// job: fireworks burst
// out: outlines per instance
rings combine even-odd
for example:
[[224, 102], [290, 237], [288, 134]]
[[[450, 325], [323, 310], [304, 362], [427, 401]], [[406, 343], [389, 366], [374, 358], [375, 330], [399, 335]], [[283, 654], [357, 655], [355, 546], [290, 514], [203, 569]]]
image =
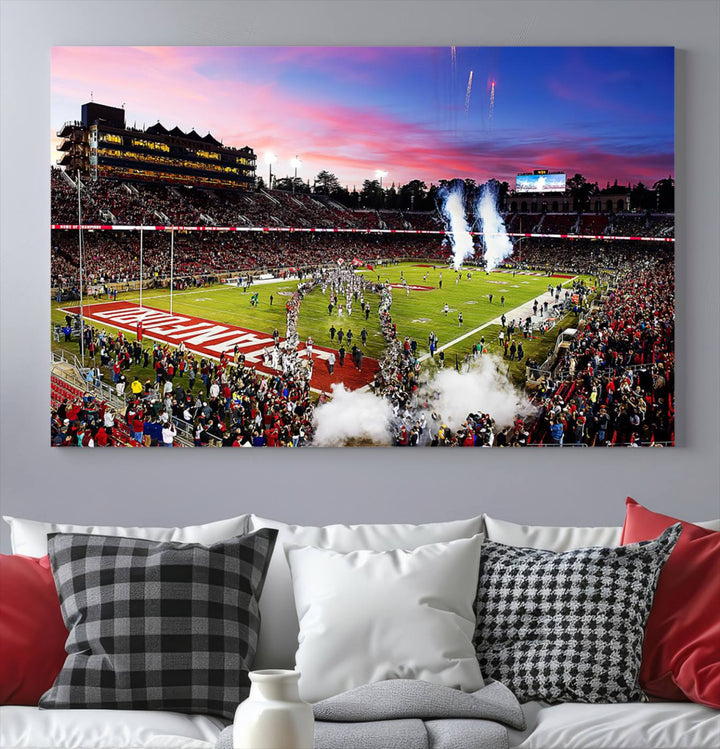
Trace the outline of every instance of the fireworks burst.
[[469, 111], [470, 100], [472, 87], [473, 76], [473, 72], [471, 69], [469, 76], [466, 93], [465, 106], [465, 112], [468, 113]]

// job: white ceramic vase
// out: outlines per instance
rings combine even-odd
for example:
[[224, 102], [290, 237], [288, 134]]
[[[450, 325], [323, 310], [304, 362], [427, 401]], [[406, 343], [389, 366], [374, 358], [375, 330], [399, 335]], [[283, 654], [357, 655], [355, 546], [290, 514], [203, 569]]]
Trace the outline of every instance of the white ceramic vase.
[[300, 675], [298, 671], [273, 669], [250, 672], [251, 689], [248, 698], [238, 706], [235, 715], [233, 731], [233, 749], [314, 749], [314, 720], [312, 707], [300, 699], [298, 685]]

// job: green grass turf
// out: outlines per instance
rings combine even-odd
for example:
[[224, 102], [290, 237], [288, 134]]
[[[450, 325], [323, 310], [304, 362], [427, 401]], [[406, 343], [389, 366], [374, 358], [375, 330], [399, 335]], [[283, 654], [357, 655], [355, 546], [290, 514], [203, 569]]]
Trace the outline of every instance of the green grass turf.
[[[401, 271], [410, 285], [434, 286], [432, 291], [410, 291], [409, 297], [403, 289], [393, 289], [392, 317], [400, 337], [408, 336], [417, 340], [419, 355], [428, 353], [428, 334], [435, 331], [441, 347], [474, 329], [489, 323], [504, 312], [509, 320], [513, 319], [512, 309], [541, 295], [550, 283], [570, 284], [570, 280], [499, 273], [486, 274], [482, 271], [471, 270], [472, 278], [467, 281], [467, 270], [463, 271], [461, 281], [455, 284], [455, 271], [449, 267], [423, 268], [409, 262], [396, 266], [381, 266], [364, 274], [371, 279], [399, 283]], [[220, 285], [175, 292], [173, 298], [173, 311], [268, 333], [277, 328], [282, 336], [285, 332], [285, 293], [292, 293], [298, 281], [280, 281], [270, 284], [256, 285], [247, 293], [233, 286]], [[306, 296], [301, 307], [298, 329], [302, 341], [311, 334], [317, 345], [331, 346], [329, 328], [331, 324], [346, 331], [352, 327], [355, 342], [360, 344], [360, 332], [364, 326], [368, 332], [367, 355], [378, 358], [384, 347], [377, 312], [379, 295], [370, 295], [372, 310], [369, 320], [365, 321], [358, 302], [351, 317], [328, 316], [329, 293], [324, 296], [319, 288]], [[498, 341], [499, 325], [490, 325], [482, 330], [448, 347], [445, 352], [447, 366], [454, 363], [456, 353], [460, 362], [483, 334], [490, 353], [503, 353]], [[554, 342], [558, 329], [532, 341], [522, 340], [526, 355], [541, 361]], [[145, 290], [142, 303], [160, 309], [170, 309], [170, 296], [168, 290]], [[510, 375], [519, 384], [524, 380], [524, 365], [510, 362]], [[52, 323], [63, 323], [64, 313], [57, 307], [68, 306], [52, 302]], [[132, 292], [118, 294], [118, 300], [137, 302], [140, 294]], [[250, 299], [253, 292], [259, 293], [259, 306], [251, 308]], [[573, 325], [577, 320], [569, 318], [562, 321], [563, 328]], [[458, 314], [461, 310], [464, 317], [463, 326], [458, 326]], [[67, 349], [77, 354], [78, 345], [74, 342]], [[446, 317], [443, 311], [445, 302], [450, 309]], [[443, 288], [437, 288], [441, 271]], [[500, 296], [505, 296], [504, 308], [500, 304]], [[271, 307], [269, 300], [271, 293], [275, 300]], [[141, 368], [137, 374], [147, 376]]]

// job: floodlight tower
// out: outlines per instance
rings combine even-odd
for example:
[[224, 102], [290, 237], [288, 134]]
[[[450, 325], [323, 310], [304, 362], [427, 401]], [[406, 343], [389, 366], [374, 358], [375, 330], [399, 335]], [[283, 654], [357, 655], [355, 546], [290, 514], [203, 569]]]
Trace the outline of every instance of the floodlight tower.
[[269, 179], [268, 188], [272, 190], [272, 165], [277, 162], [277, 157], [272, 151], [266, 151], [264, 157], [264, 161], [268, 164], [269, 168]]
[[[379, 185], [382, 192], [382, 183], [383, 177], [388, 177], [388, 172], [384, 170], [379, 169], [375, 171], [376, 179], [379, 179]], [[385, 206], [385, 195], [383, 191], [383, 209]]]
[[302, 162], [298, 156], [296, 155], [294, 159], [291, 160], [291, 165], [294, 169], [294, 174], [293, 187], [292, 192], [295, 193], [295, 189], [296, 185], [298, 170], [302, 165]]

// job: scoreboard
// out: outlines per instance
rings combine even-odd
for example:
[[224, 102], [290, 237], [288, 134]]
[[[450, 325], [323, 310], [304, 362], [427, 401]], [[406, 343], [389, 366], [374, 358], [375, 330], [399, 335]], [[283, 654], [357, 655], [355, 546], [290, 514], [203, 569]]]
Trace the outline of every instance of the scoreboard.
[[516, 179], [516, 192], [521, 193], [527, 193], [564, 192], [566, 187], [566, 173], [556, 173], [541, 169], [528, 173], [518, 173]]

